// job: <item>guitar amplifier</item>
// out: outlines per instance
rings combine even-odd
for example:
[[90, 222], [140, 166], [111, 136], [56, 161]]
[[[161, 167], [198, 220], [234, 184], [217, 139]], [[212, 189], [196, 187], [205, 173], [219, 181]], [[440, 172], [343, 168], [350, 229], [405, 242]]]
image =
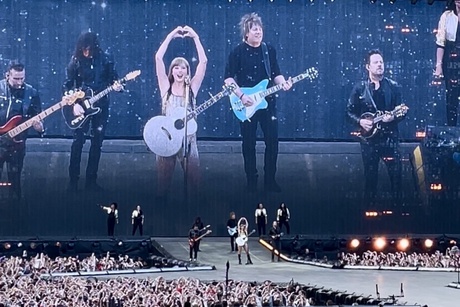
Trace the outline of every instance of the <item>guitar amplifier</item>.
[[415, 172], [415, 176], [420, 194], [428, 200], [434, 196], [439, 196], [436, 198], [449, 199], [458, 199], [460, 191], [460, 127], [432, 126], [426, 128], [426, 134], [420, 145], [413, 151], [413, 164]]

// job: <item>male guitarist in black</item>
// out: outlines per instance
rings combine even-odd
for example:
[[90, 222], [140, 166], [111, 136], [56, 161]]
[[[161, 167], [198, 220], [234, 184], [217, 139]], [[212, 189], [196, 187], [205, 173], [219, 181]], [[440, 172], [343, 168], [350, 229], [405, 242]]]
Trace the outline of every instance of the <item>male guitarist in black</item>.
[[194, 224], [193, 228], [189, 230], [189, 255], [190, 261], [197, 261], [197, 258], [200, 238], [201, 233], [200, 229], [197, 224]]
[[[23, 64], [19, 63], [11, 63], [8, 68], [4, 79], [0, 81], [0, 126], [4, 125], [15, 116], [22, 116], [23, 121], [36, 115], [41, 112], [41, 101], [37, 90], [25, 82], [25, 69]], [[8, 179], [11, 184], [10, 195], [21, 199], [21, 184], [20, 179], [26, 150], [25, 146], [27, 131], [15, 137], [16, 142], [14, 146], [8, 142], [0, 141], [0, 166], [3, 168], [5, 161], [7, 166]], [[44, 133], [43, 123], [38, 120], [33, 123], [33, 128], [40, 133]], [[2, 135], [6, 133], [8, 131], [3, 131]]]
[[[240, 86], [234, 91], [245, 106], [250, 106], [255, 103], [249, 96], [244, 94], [240, 87], [253, 87], [266, 78], [269, 82], [269, 87], [275, 85], [282, 84], [284, 90], [288, 90], [293, 86], [290, 79], [286, 81], [279, 68], [275, 48], [271, 45], [263, 43], [263, 27], [261, 18], [255, 13], [243, 15], [239, 24], [243, 41], [230, 53], [224, 75], [226, 84]], [[272, 192], [281, 192], [281, 188], [275, 180], [278, 152], [278, 122], [276, 112], [276, 104], [274, 95], [266, 97], [268, 108], [259, 110], [252, 116], [251, 121], [241, 122], [242, 150], [244, 161], [244, 166], [247, 179], [247, 191], [253, 193], [257, 191], [258, 172], [256, 165], [256, 140], [258, 123], [263, 131], [265, 146], [264, 167], [264, 190]]]
[[[390, 178], [393, 201], [397, 204], [401, 202], [402, 179], [401, 158], [399, 148], [399, 140], [398, 123], [404, 119], [404, 115], [399, 117], [389, 114], [385, 114], [382, 120], [382, 128], [373, 137], [361, 140], [361, 149], [364, 169], [365, 181], [365, 192], [364, 196], [365, 204], [369, 206], [374, 202], [377, 193], [378, 175], [378, 167], [380, 159], [386, 164]], [[361, 118], [361, 115], [366, 112], [374, 113], [378, 111], [392, 111], [397, 106], [401, 104], [401, 88], [396, 82], [388, 78], [384, 77], [384, 63], [382, 53], [378, 50], [372, 50], [367, 54], [366, 61], [366, 69], [368, 72], [368, 78], [356, 84], [353, 89], [347, 107], [347, 112], [349, 117], [364, 131], [371, 131], [374, 127], [373, 120]]]
[[278, 261], [279, 263], [281, 261], [280, 257], [281, 249], [281, 240], [280, 238], [282, 235], [280, 227], [278, 225], [277, 221], [273, 221], [271, 229], [269, 230], [269, 234], [271, 238], [271, 244], [273, 248], [272, 250], [271, 261], [274, 262], [275, 252], [275, 248], [278, 252]]
[[[97, 34], [92, 32], [87, 32], [80, 35], [77, 41], [74, 53], [67, 68], [67, 78], [64, 84], [64, 90], [70, 90], [75, 88], [92, 89], [94, 95], [102, 91], [113, 84], [114, 91], [122, 91], [122, 85], [116, 81], [118, 77], [112, 57], [101, 49], [98, 39]], [[74, 137], [71, 150], [69, 169], [70, 182], [68, 187], [69, 191], [77, 192], [78, 182], [80, 175], [80, 165], [83, 145], [87, 141], [85, 136], [88, 132], [91, 124], [91, 129], [90, 135], [91, 139], [91, 143], [86, 171], [86, 177], [85, 188], [88, 190], [98, 191], [103, 190], [96, 182], [101, 150], [106, 128], [109, 112], [109, 101], [108, 96], [104, 96], [94, 104], [101, 108], [101, 112], [94, 115], [81, 127], [74, 131]], [[85, 110], [80, 103], [75, 103], [73, 109], [73, 115], [78, 116], [83, 115]]]

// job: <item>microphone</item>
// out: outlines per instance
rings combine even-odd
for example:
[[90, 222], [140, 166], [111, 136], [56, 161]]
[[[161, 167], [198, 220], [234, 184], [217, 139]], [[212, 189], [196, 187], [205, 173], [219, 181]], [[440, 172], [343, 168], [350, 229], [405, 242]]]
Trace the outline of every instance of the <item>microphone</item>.
[[184, 80], [184, 81], [186, 85], [190, 85], [190, 77], [191, 76], [187, 75]]

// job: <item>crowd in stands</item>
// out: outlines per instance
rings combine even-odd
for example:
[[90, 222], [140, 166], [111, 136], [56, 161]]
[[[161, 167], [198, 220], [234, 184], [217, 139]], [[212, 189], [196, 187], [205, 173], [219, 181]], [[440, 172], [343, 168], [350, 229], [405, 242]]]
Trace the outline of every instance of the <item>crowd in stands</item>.
[[268, 281], [261, 283], [252, 283], [232, 281], [227, 282], [205, 282], [192, 278], [181, 278], [170, 281], [166, 280], [162, 277], [144, 279], [129, 277], [122, 277], [99, 279], [92, 277], [87, 278], [79, 277], [66, 277], [42, 278], [41, 274], [45, 272], [72, 271], [78, 269], [96, 270], [99, 268], [122, 268], [127, 265], [140, 265], [121, 256], [117, 261], [106, 257], [102, 259], [95, 259], [94, 255], [84, 260], [60, 258], [53, 260], [41, 255], [28, 260], [19, 257], [3, 258], [0, 263], [0, 306], [127, 306], [173, 306], [177, 307], [246, 306], [310, 306], [314, 304], [313, 298], [308, 298], [306, 290], [298, 284], [278, 285]]
[[355, 253], [342, 253], [339, 258], [340, 262], [344, 265], [355, 266], [370, 266], [393, 267], [415, 267], [438, 268], [456, 268], [460, 267], [460, 253], [457, 252], [458, 248], [447, 249], [446, 253], [442, 253], [439, 251], [432, 253], [419, 253], [415, 252], [411, 253], [401, 252], [388, 253], [372, 251], [366, 251], [360, 255]]

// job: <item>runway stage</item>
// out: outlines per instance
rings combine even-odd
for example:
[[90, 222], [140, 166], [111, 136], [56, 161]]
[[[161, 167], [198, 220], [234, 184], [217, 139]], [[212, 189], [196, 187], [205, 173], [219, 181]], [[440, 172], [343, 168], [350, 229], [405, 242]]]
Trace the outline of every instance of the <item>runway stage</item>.
[[[66, 190], [68, 179], [67, 172], [71, 139], [29, 139], [22, 180], [23, 186], [23, 197], [20, 201], [8, 199], [7, 187], [0, 187], [0, 235], [5, 236], [98, 236], [106, 234], [106, 214], [95, 204], [107, 204], [113, 201], [119, 202], [119, 222], [115, 231], [115, 235], [129, 235], [131, 231], [131, 213], [137, 204], [141, 204], [145, 213], [145, 236], [185, 236], [196, 216], [200, 216], [205, 224], [211, 224], [214, 230], [213, 235], [226, 236], [225, 225], [230, 211], [236, 211], [237, 217], [246, 216], [252, 225], [254, 210], [259, 202], [265, 203], [270, 221], [274, 219], [280, 203], [285, 202], [292, 214], [291, 227], [294, 233], [315, 234], [319, 235], [397, 233], [415, 234], [428, 233], [460, 233], [457, 218], [459, 213], [458, 198], [437, 197], [424, 202], [417, 188], [417, 181], [414, 177], [411, 155], [419, 143], [403, 143], [401, 147], [403, 154], [403, 188], [405, 195], [404, 206], [394, 207], [388, 199], [390, 189], [385, 167], [381, 165], [379, 180], [380, 209], [391, 209], [393, 214], [367, 219], [360, 204], [363, 184], [362, 165], [359, 143], [353, 142], [280, 142], [277, 179], [283, 189], [282, 193], [265, 193], [259, 179], [259, 191], [253, 194], [244, 192], [246, 183], [240, 141], [199, 141], [201, 180], [197, 201], [185, 202], [183, 195], [183, 178], [181, 168], [177, 165], [170, 195], [166, 201], [156, 200], [156, 164], [154, 154], [149, 153], [142, 140], [105, 140], [103, 147], [98, 182], [105, 190], [101, 192], [89, 192], [84, 190], [84, 175], [80, 183], [80, 191], [76, 194], [69, 194]], [[259, 174], [263, 179], [263, 143], [257, 143], [257, 153]], [[82, 174], [85, 173], [88, 141], [83, 153]]]

